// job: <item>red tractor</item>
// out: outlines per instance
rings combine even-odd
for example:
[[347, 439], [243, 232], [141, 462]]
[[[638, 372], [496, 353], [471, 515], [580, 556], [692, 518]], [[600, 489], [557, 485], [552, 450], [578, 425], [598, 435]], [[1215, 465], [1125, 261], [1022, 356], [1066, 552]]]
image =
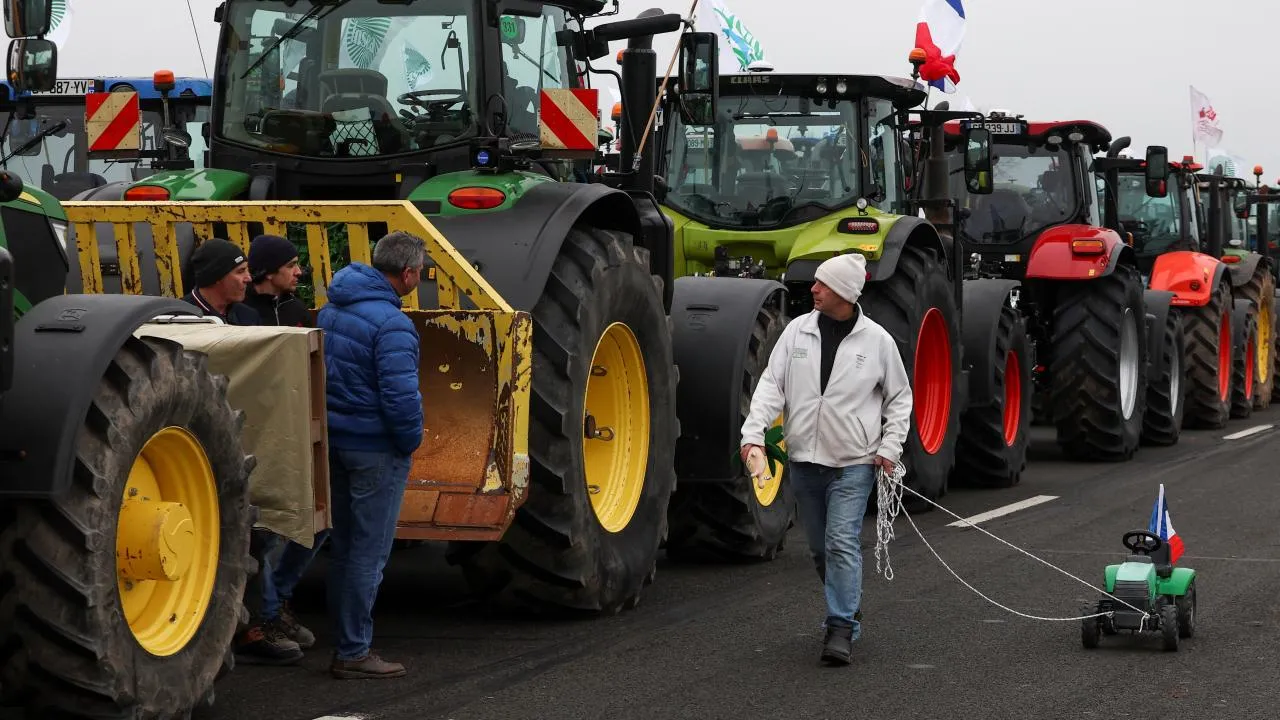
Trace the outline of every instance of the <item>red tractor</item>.
[[[960, 239], [968, 256], [966, 277], [1002, 277], [1021, 281], [1018, 303], [1035, 348], [1036, 424], [1055, 424], [1058, 443], [1069, 457], [1084, 460], [1127, 460], [1138, 450], [1147, 406], [1148, 347], [1162, 347], [1171, 294], [1147, 292], [1133, 251], [1116, 232], [1103, 226], [1102, 213], [1091, 168], [1094, 156], [1108, 147], [1112, 137], [1106, 128], [1087, 120], [1032, 122], [1000, 111], [989, 115], [946, 123], [945, 137], [953, 195], [966, 215]], [[962, 172], [966, 155], [990, 158], [989, 181], [967, 182]], [[963, 138], [967, 127], [983, 127], [991, 133], [990, 153]]]

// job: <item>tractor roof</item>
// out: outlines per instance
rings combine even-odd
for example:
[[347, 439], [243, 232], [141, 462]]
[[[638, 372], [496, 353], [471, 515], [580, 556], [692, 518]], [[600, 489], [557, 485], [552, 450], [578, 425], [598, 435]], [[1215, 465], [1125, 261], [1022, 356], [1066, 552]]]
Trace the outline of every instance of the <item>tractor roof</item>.
[[[1024, 138], [1029, 141], [1042, 142], [1051, 135], [1058, 135], [1066, 138], [1072, 131], [1082, 134], [1082, 141], [1094, 146], [1104, 146], [1110, 143], [1112, 136], [1105, 127], [1093, 121], [1085, 120], [1028, 121], [1020, 116], [1011, 116], [992, 114], [981, 120], [974, 119], [973, 123], [981, 122], [986, 125], [1000, 128], [1007, 123], [1016, 123], [1025, 129], [1015, 134], [1010, 134], [997, 130], [992, 133], [994, 142], [1009, 142], [1011, 138]], [[951, 121], [944, 124], [945, 131], [948, 135], [960, 136], [962, 121]]]
[[[848, 97], [870, 96], [889, 100], [899, 107], [912, 107], [924, 101], [927, 96], [924, 86], [907, 78], [891, 76], [826, 73], [796, 73], [749, 72], [720, 74], [719, 91], [722, 96], [765, 95], [785, 95], [839, 100]], [[836, 86], [843, 81], [847, 87], [845, 94], [836, 93]], [[825, 82], [825, 92], [818, 92], [818, 84]]]

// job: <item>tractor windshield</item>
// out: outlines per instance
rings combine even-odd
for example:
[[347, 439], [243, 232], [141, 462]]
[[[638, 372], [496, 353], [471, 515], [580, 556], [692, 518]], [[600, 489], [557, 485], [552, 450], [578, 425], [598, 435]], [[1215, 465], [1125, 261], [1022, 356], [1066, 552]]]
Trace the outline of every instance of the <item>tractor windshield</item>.
[[964, 223], [964, 233], [969, 241], [981, 244], [1015, 244], [1053, 225], [1065, 223], [1078, 216], [1082, 193], [1080, 181], [1076, 179], [1072, 152], [1067, 146], [1051, 149], [1040, 143], [1016, 143], [1001, 141], [992, 144], [993, 192], [985, 195], [968, 195], [965, 185], [963, 171], [963, 153], [957, 149], [949, 153], [950, 189], [953, 196], [961, 199], [961, 206], [972, 213]]
[[1137, 256], [1151, 258], [1176, 248], [1182, 236], [1180, 228], [1181, 220], [1177, 194], [1172, 187], [1165, 197], [1149, 197], [1146, 193], [1144, 173], [1123, 173], [1118, 176], [1116, 191], [1119, 229], [1123, 233], [1132, 233], [1134, 251]]
[[[868, 200], [884, 209], [898, 199], [899, 171], [897, 136], [888, 122], [870, 127], [859, 122], [861, 101], [856, 99], [835, 101], [834, 106], [797, 96], [763, 95], [721, 98], [721, 114], [715, 126], [688, 126], [673, 112], [667, 138], [666, 160], [671, 188], [666, 200], [672, 207], [715, 226], [778, 226], [810, 221], [850, 205], [863, 195], [864, 182], [871, 184]], [[872, 100], [872, 116], [892, 121], [893, 108], [888, 101]]]
[[506, 114], [506, 126], [493, 131], [536, 135], [538, 90], [570, 85], [568, 54], [557, 42], [556, 33], [564, 28], [564, 10], [545, 5], [541, 18], [504, 16], [497, 37], [501, 40], [503, 87], [500, 94], [480, 99], [482, 40], [491, 30], [478, 20], [475, 0], [330, 0], [324, 3], [287, 0], [232, 0], [227, 3], [218, 69], [220, 97], [213, 124], [222, 139], [278, 153], [321, 158], [384, 156], [423, 151], [463, 143], [478, 132], [481, 108]]

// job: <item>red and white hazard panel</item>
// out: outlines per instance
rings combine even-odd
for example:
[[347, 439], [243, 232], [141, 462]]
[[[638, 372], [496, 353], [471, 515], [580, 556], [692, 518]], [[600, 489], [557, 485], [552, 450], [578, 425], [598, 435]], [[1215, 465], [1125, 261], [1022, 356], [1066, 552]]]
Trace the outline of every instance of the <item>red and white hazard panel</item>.
[[86, 112], [85, 119], [89, 152], [96, 153], [136, 152], [140, 150], [141, 142], [140, 106], [138, 93], [131, 91], [90, 93], [86, 95]]
[[539, 129], [540, 141], [543, 151], [593, 154], [596, 150], [599, 125], [597, 110], [598, 106], [598, 89], [555, 88], [542, 90], [540, 96]]

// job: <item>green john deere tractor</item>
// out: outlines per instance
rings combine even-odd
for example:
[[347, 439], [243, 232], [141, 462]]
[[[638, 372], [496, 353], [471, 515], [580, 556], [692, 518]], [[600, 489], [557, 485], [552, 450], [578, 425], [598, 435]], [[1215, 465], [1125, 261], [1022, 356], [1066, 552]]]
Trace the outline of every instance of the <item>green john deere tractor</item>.
[[[225, 0], [214, 13], [222, 29], [205, 168], [159, 173], [84, 200], [161, 201], [315, 201], [408, 200], [513, 308], [532, 313], [532, 409], [527, 423], [530, 464], [528, 494], [497, 540], [469, 540], [473, 528], [438, 522], [414, 538], [452, 541], [449, 553], [478, 591], [537, 611], [612, 612], [634, 606], [655, 572], [678, 474], [683, 486], [717, 482], [725, 490], [716, 501], [699, 503], [695, 522], [721, 556], [769, 560], [782, 548], [795, 508], [784, 476], [757, 492], [741, 468], [736, 445], [749, 381], [779, 328], [785, 287], [773, 280], [677, 277], [671, 222], [658, 209], [653, 168], [658, 149], [648, 131], [658, 64], [651, 38], [681, 29], [681, 17], [649, 9], [637, 18], [586, 27], [587, 21], [606, 12], [605, 0], [345, 0], [297, 3], [290, 0]], [[622, 55], [623, 127], [622, 170], [598, 177], [592, 171], [598, 132], [594, 93], [580, 86], [592, 64], [609, 56], [612, 41], [627, 41]], [[717, 99], [706, 81], [715, 77], [716, 39], [713, 33], [684, 33], [680, 39], [681, 73], [670, 85], [683, 108], [709, 118]], [[350, 261], [344, 237], [332, 232], [302, 249], [319, 291], [327, 281], [325, 265], [339, 268]], [[734, 381], [702, 384], [685, 363], [692, 356]], [[421, 308], [437, 307], [438, 289], [429, 267], [416, 299]], [[457, 401], [446, 394], [432, 397], [432, 404]]]
[[[0, 459], [0, 705], [25, 707], [29, 717], [171, 717], [211, 698], [214, 678], [229, 665], [231, 639], [244, 610], [240, 599], [252, 564], [247, 552], [252, 516], [247, 481], [255, 460], [243, 453], [240, 431], [244, 416], [227, 403], [227, 378], [209, 374], [205, 357], [168, 340], [136, 337], [135, 330], [162, 316], [193, 316], [194, 308], [173, 298], [63, 294], [69, 261], [65, 215], [54, 196], [24, 185], [16, 175], [0, 170]], [[5, 4], [6, 31], [11, 37], [8, 74], [15, 87], [39, 91], [53, 86], [55, 47], [41, 37], [51, 25], [48, 1]]]
[[[855, 251], [867, 257], [869, 277], [859, 306], [894, 336], [911, 379], [915, 400], [913, 420], [903, 455], [908, 485], [931, 500], [945, 492], [950, 478], [1003, 487], [1017, 483], [1026, 462], [1032, 360], [1023, 323], [1011, 302], [1019, 283], [1001, 280], [962, 282], [951, 228], [946, 179], [933, 178], [934, 196], [913, 195], [913, 148], [906, 138], [913, 112], [931, 129], [949, 115], [913, 110], [927, 97], [921, 85], [910, 79], [864, 75], [775, 73], [766, 71], [724, 75], [718, 79], [718, 113], [711, 122], [697, 123], [671, 111], [664, 122], [664, 212], [675, 222], [675, 273], [691, 279], [704, 277], [777, 279], [788, 288], [788, 302], [774, 326], [812, 311], [811, 287], [817, 265], [836, 254]], [[982, 193], [982, 162], [989, 152], [983, 130], [971, 137], [976, 147], [965, 173]], [[933, 224], [918, 213], [927, 204], [940, 222]], [[701, 369], [705, 382], [714, 382], [715, 367]], [[682, 490], [696, 499], [702, 485]]]

